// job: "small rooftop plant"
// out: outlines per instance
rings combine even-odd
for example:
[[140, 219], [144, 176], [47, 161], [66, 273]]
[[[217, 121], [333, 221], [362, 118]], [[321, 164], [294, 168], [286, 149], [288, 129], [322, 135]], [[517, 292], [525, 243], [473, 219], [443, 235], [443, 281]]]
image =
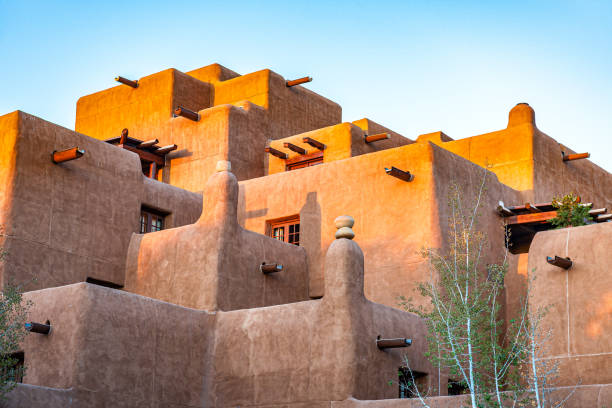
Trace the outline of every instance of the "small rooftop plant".
[[592, 220], [591, 216], [589, 215], [590, 205], [584, 205], [580, 203], [580, 197], [574, 193], [570, 193], [560, 197], [554, 197], [552, 203], [553, 207], [557, 209], [557, 216], [550, 220], [551, 224], [557, 228], [557, 229], [562, 228], [585, 225]]

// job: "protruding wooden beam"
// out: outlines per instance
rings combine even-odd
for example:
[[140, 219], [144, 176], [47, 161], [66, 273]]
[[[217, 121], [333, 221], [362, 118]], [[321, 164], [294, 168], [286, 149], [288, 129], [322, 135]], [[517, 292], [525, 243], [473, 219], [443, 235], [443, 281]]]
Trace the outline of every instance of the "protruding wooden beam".
[[496, 210], [500, 216], [512, 216], [516, 214], [506, 207], [503, 201], [499, 201]]
[[156, 154], [159, 155], [164, 155], [168, 153], [177, 149], [177, 145], [175, 144], [171, 144], [173, 145], [169, 145], [161, 147], [153, 152]]
[[283, 270], [283, 265], [281, 264], [273, 263], [269, 263], [263, 262], [260, 266], [260, 270], [262, 273], [267, 274], [279, 272]]
[[552, 257], [548, 256], [547, 257], [546, 259], [549, 264], [565, 269], [569, 269], [572, 265], [573, 264], [570, 258], [569, 257], [565, 258], [564, 258], [557, 256]]
[[138, 147], [141, 148], [145, 148], [152, 147], [158, 143], [159, 142], [158, 139], [153, 139], [145, 141], [144, 141], [139, 144]]
[[532, 213], [538, 213], [543, 211], [540, 209], [535, 205], [529, 203], [525, 203], [525, 209]]
[[387, 174], [407, 182], [409, 182], [413, 181], [414, 177], [410, 172], [404, 171], [392, 166], [391, 168], [385, 168], [385, 171]]
[[27, 331], [42, 334], [47, 335], [49, 334], [51, 329], [51, 325], [49, 324], [44, 324], [33, 322], [28, 322], [30, 323], [25, 323], [25, 328]]
[[119, 144], [120, 145], [122, 145], [126, 143], [128, 138], [128, 134], [129, 132], [127, 128], [124, 128], [121, 133]]
[[594, 216], [595, 216], [599, 215], [604, 214], [607, 212], [607, 208], [601, 208], [597, 209], [593, 209], [589, 210], [589, 215]]
[[174, 111], [175, 116], [180, 116], [184, 117], [193, 121], [199, 121], [200, 117], [198, 113], [190, 110], [181, 106], [178, 106]]
[[401, 348], [410, 346], [413, 340], [406, 338], [383, 339], [379, 337], [376, 341], [376, 344], [379, 349], [396, 348]]
[[378, 133], [380, 134], [369, 135], [364, 137], [365, 142], [368, 143], [376, 142], [377, 141], [390, 139], [390, 134], [388, 133]]
[[291, 143], [286, 142], [282, 144], [284, 147], [289, 149], [301, 155], [305, 155], [307, 152], [306, 150], [296, 145]]
[[326, 149], [326, 145], [320, 142], [309, 137], [305, 137], [301, 140], [303, 140], [303, 142], [308, 144], [322, 151]]
[[287, 154], [283, 152], [278, 150], [271, 147], [266, 147], [265, 150], [265, 152], [270, 154], [281, 159], [287, 159], [288, 157], [288, 155]]
[[588, 158], [590, 157], [590, 154], [588, 153], [573, 154], [565, 155], [563, 152], [563, 161], [570, 161]]
[[603, 215], [598, 215], [596, 219], [594, 220], [597, 222], [605, 222], [611, 220], [612, 220], [612, 214], [601, 214]]
[[312, 77], [307, 76], [305, 77], [299, 78], [294, 80], [290, 80], [286, 81], [286, 86], [289, 87], [290, 87], [302, 84], [307, 83], [312, 81]]
[[137, 88], [139, 85], [138, 80], [130, 80], [120, 76], [116, 76], [118, 77], [115, 77], [115, 81], [116, 81], [131, 87], [133, 88]]
[[85, 154], [85, 149], [80, 149], [77, 147], [61, 151], [54, 151], [52, 154], [52, 161], [56, 164], [72, 160], [78, 159]]

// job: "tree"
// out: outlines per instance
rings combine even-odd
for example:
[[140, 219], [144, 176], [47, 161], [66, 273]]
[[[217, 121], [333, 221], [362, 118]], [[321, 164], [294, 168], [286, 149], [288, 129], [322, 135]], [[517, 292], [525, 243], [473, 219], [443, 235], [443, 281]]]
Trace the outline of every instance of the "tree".
[[553, 207], [557, 209], [557, 216], [549, 222], [557, 228], [564, 228], [574, 226], [579, 226], [586, 225], [588, 221], [593, 220], [589, 214], [590, 206], [581, 204], [580, 201], [580, 197], [573, 193], [570, 193], [561, 197], [555, 197], [552, 202]]
[[[429, 301], [429, 305], [416, 307], [403, 298], [403, 306], [425, 319], [428, 329], [428, 357], [433, 364], [446, 372], [466, 388], [469, 393], [469, 407], [499, 407], [509, 404], [523, 406], [528, 404], [541, 408], [561, 405], [551, 404], [543, 390], [550, 385], [557, 368], [545, 366], [541, 357], [542, 348], [544, 344], [540, 324], [545, 310], [530, 311], [528, 307], [528, 294], [524, 297], [518, 317], [506, 323], [500, 316], [500, 297], [504, 289], [504, 279], [507, 269], [507, 249], [500, 264], [483, 265], [483, 260], [487, 239], [486, 235], [478, 230], [479, 211], [485, 192], [486, 176], [485, 172], [473, 206], [466, 206], [461, 188], [456, 183], [452, 185], [449, 197], [449, 249], [445, 252], [435, 249], [424, 249], [422, 254], [428, 261], [431, 273], [431, 279], [418, 285], [418, 292]], [[422, 392], [411, 378], [412, 393], [420, 399], [424, 406], [428, 406]], [[407, 359], [405, 363], [411, 376], [410, 365]]]
[[[16, 386], [16, 381], [24, 376], [25, 366], [17, 364], [19, 361], [15, 354], [19, 349], [21, 343], [28, 332], [24, 329], [27, 315], [31, 303], [23, 300], [21, 289], [19, 286], [7, 284], [0, 293], [0, 398], [2, 398]], [[5, 256], [5, 252], [0, 252], [0, 260]]]

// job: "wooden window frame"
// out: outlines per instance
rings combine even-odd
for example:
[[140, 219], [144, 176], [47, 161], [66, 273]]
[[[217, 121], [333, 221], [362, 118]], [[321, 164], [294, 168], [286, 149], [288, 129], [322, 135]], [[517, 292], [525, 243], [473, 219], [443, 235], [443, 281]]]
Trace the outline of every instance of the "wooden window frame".
[[[151, 208], [146, 206], [142, 206], [139, 219], [140, 221], [139, 233], [143, 234], [147, 233], [160, 231], [166, 229], [166, 219], [169, 213]], [[157, 229], [153, 230], [152, 225], [153, 218], [161, 221], [161, 226]], [[147, 217], [146, 218], [143, 229], [143, 217]]]
[[[277, 239], [283, 242], [299, 246], [300, 244], [300, 237], [301, 233], [300, 220], [299, 215], [295, 215], [266, 221], [266, 231], [267, 235], [275, 239]], [[275, 230], [279, 228], [283, 228], [282, 233], [282, 239], [275, 237]], [[289, 232], [291, 231], [290, 227], [297, 225], [297, 231], [295, 231], [295, 227], [293, 232]]]
[[300, 155], [292, 158], [285, 161], [286, 165], [286, 171], [296, 170], [301, 168], [310, 167], [316, 165], [323, 164], [324, 153], [321, 151], [306, 155]]

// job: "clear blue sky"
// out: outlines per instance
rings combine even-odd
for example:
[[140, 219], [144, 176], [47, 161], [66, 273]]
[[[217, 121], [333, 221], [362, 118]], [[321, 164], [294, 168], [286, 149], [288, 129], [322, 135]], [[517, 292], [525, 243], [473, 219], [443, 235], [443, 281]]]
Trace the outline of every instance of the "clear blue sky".
[[116, 85], [112, 79], [118, 74], [134, 79], [171, 67], [184, 71], [217, 62], [243, 74], [268, 67], [289, 79], [311, 74], [315, 79], [307, 87], [341, 104], [345, 122], [368, 117], [414, 139], [423, 133], [440, 130], [457, 139], [506, 127], [508, 111], [518, 102], [528, 102], [535, 109], [538, 128], [580, 152], [589, 151], [594, 162], [612, 172], [612, 1], [433, 1], [289, 2], [229, 1], [199, 2], [179, 1], [97, 2], [0, 1], [0, 115], [19, 109], [73, 129], [77, 97]]

